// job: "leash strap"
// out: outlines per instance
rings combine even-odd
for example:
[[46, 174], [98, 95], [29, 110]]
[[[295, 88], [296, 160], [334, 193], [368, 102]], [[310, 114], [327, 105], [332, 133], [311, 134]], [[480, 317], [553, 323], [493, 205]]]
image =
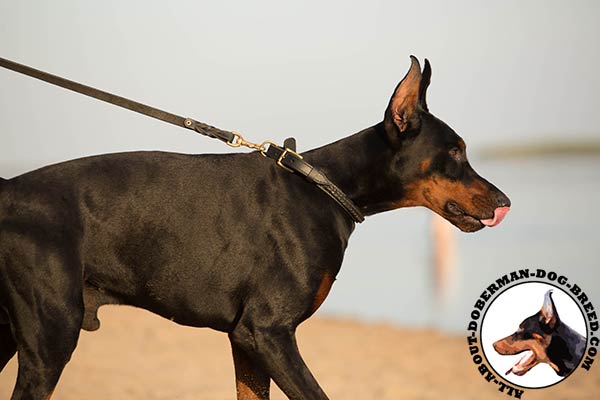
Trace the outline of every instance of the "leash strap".
[[265, 142], [257, 144], [246, 141], [239, 133], [226, 131], [201, 122], [165, 111], [119, 96], [39, 70], [0, 57], [0, 66], [5, 68], [55, 85], [153, 118], [181, 127], [189, 129], [206, 136], [218, 139], [233, 147], [245, 146], [259, 151], [266, 157], [275, 160], [278, 165], [289, 172], [298, 174], [317, 186], [335, 200], [352, 218], [357, 223], [364, 221], [364, 217], [356, 205], [334, 184], [320, 171], [302, 159], [302, 156], [295, 152], [295, 140], [287, 140], [283, 148], [271, 142]]
[[123, 108], [169, 123], [196, 131], [198, 133], [227, 142], [235, 139], [234, 134], [197, 121], [174, 114], [119, 96], [73, 81], [5, 59], [0, 57], [0, 66], [5, 68], [55, 85]]

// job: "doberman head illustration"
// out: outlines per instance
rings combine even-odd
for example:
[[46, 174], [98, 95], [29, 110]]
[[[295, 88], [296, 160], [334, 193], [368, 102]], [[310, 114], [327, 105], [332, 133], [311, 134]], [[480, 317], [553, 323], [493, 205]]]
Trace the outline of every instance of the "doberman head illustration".
[[577, 366], [584, 352], [586, 341], [584, 337], [564, 323], [559, 317], [552, 295], [552, 289], [546, 292], [541, 310], [521, 322], [518, 329], [512, 334], [493, 343], [494, 350], [502, 355], [512, 355], [524, 353], [522, 357], [506, 372], [521, 376], [525, 374], [540, 363], [547, 363], [554, 369], [559, 376], [566, 376]]

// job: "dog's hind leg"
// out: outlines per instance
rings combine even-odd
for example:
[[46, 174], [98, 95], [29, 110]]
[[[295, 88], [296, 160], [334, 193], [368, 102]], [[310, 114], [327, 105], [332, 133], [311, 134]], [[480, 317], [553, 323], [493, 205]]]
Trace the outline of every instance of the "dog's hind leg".
[[22, 235], [13, 239], [12, 253], [6, 258], [9, 279], [4, 283], [9, 291], [7, 310], [12, 325], [18, 353], [18, 374], [12, 400], [47, 400], [51, 396], [63, 370], [77, 344], [84, 314], [82, 280], [82, 268], [79, 263], [77, 252], [73, 250], [38, 242]]
[[269, 400], [270, 392], [270, 378], [260, 363], [248, 355], [244, 349], [239, 346], [231, 339], [232, 350], [235, 367], [237, 398], [239, 400]]
[[[49, 399], [60, 377], [65, 366], [70, 359], [78, 340], [83, 318], [83, 308], [82, 301], [73, 297], [69, 299], [51, 298], [37, 298], [36, 300], [43, 305], [44, 310], [33, 319], [29, 316], [25, 318], [17, 318], [15, 324], [15, 336], [18, 352], [18, 374], [15, 388], [11, 400], [45, 400]], [[62, 297], [67, 293], [50, 293]]]
[[0, 373], [6, 365], [12, 358], [15, 354], [17, 349], [16, 342], [14, 341], [10, 326], [9, 324], [0, 324]]

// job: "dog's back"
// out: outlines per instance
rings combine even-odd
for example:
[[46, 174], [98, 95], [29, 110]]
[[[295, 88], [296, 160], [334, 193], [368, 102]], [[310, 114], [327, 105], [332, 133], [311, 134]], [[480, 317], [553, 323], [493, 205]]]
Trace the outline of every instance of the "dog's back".
[[[239, 155], [187, 155], [157, 152], [136, 152], [90, 157], [45, 167], [3, 183], [0, 234], [2, 256], [12, 259], [18, 255], [3, 236], [28, 235], [34, 247], [43, 246], [46, 251], [56, 251], [72, 259], [68, 268], [77, 268], [85, 289], [86, 310], [93, 321], [96, 307], [104, 303], [125, 303], [146, 308], [181, 323], [224, 330], [231, 329], [249, 279], [270, 279], [260, 273], [274, 249], [288, 248], [296, 265], [311, 263], [309, 230], [331, 231], [328, 244], [332, 252], [343, 252], [346, 242], [339, 235], [327, 214], [340, 212], [329, 200], [319, 204], [304, 203], [301, 210], [293, 206], [307, 196], [322, 196], [317, 189], [267, 163], [258, 153]], [[35, 265], [46, 277], [51, 288], [53, 272], [46, 265]], [[283, 243], [291, 237], [305, 236], [302, 246], [296, 247]], [[15, 273], [7, 270], [20, 263], [15, 261], [1, 265], [3, 275]], [[84, 324], [84, 328], [96, 329], [97, 325]], [[285, 265], [287, 261], [281, 258], [277, 263]], [[290, 185], [285, 185], [288, 179], [296, 180]]]

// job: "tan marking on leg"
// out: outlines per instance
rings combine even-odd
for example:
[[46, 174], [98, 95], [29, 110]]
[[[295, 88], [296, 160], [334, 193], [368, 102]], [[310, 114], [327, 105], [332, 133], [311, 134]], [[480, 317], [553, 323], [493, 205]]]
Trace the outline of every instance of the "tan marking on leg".
[[270, 394], [270, 378], [266, 374], [262, 368], [257, 365], [255, 361], [251, 360], [243, 351], [234, 346], [233, 351], [233, 355], [235, 368], [237, 400], [269, 400]]
[[258, 397], [261, 395], [254, 392], [245, 382], [241, 380], [237, 380], [236, 384], [237, 398], [239, 400], [259, 400], [268, 399], [268, 397]]

